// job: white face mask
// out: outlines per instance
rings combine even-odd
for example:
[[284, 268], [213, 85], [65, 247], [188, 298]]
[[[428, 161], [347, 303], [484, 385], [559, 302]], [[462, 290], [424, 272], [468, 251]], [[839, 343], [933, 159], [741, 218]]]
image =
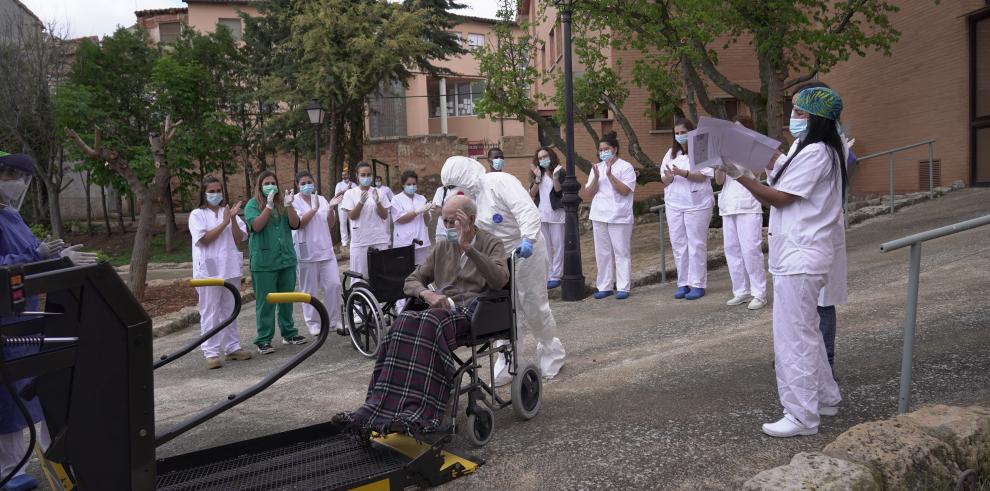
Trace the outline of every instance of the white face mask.
[[0, 201], [12, 207], [19, 208], [21, 198], [28, 187], [28, 183], [21, 179], [15, 179], [17, 180], [0, 181]]

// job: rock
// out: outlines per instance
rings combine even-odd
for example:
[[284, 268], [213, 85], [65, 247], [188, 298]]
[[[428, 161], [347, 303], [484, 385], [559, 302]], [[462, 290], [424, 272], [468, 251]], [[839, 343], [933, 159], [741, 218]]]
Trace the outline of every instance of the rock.
[[864, 423], [853, 427], [841, 435], [823, 450], [824, 455], [868, 466], [880, 477], [882, 487], [886, 489], [944, 489], [953, 485], [960, 471], [954, 460], [954, 450], [946, 443], [928, 434], [915, 424], [905, 419], [897, 419]]
[[176, 312], [164, 315], [152, 320], [152, 331], [153, 337], [160, 337], [183, 329], [195, 323], [199, 322], [199, 314], [197, 306], [185, 307]]
[[953, 182], [951, 187], [955, 190], [962, 189], [966, 187], [964, 182], [962, 180], [958, 180]]
[[990, 472], [990, 461], [987, 457], [990, 453], [990, 410], [976, 406], [964, 407], [938, 405], [926, 407], [896, 418], [910, 421], [929, 435], [938, 439], [952, 447], [955, 459], [963, 469], [972, 468], [982, 475]]
[[827, 456], [820, 453], [808, 453], [802, 452], [794, 456], [789, 464], [761, 472], [743, 484], [743, 490], [857, 490], [864, 491], [880, 490], [881, 486], [878, 479], [868, 467], [848, 461]]

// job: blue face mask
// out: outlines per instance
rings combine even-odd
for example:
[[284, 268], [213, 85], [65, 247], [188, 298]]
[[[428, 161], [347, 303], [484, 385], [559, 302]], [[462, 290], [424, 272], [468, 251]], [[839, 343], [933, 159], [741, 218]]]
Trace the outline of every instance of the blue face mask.
[[677, 143], [681, 145], [685, 145], [688, 141], [688, 136], [685, 132], [685, 134], [679, 134], [675, 135], [675, 139]]
[[405, 193], [411, 195], [415, 194], [417, 190], [417, 185], [413, 184], [414, 185], [405, 185], [404, 188]]
[[315, 190], [315, 186], [312, 184], [306, 184], [301, 186], [300, 187], [300, 192], [305, 195], [307, 196], [312, 195]]
[[206, 201], [212, 206], [218, 206], [223, 200], [223, 193], [205, 193]]
[[600, 151], [599, 154], [600, 160], [604, 162], [610, 159], [615, 155], [612, 151]]
[[802, 139], [806, 136], [808, 129], [808, 119], [790, 118], [789, 125], [789, 131], [793, 137], [798, 139]]
[[493, 170], [497, 171], [501, 171], [503, 169], [504, 165], [504, 159], [500, 158], [496, 158], [492, 159], [492, 166]]
[[539, 165], [540, 167], [545, 169], [549, 167], [551, 163], [551, 159], [547, 158], [543, 159], [539, 159]]
[[372, 178], [370, 177], [359, 177], [359, 184], [364, 187], [369, 187], [372, 183]]
[[446, 235], [447, 241], [456, 244], [459, 242], [459, 238], [457, 230], [453, 228], [447, 228], [446, 231]]

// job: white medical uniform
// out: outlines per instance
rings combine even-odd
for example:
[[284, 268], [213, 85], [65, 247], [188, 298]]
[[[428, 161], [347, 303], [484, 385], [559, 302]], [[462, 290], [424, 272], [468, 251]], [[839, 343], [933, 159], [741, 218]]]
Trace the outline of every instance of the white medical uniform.
[[395, 195], [390, 187], [383, 184], [375, 187], [381, 195], [387, 197], [390, 202], [394, 199]]
[[546, 242], [549, 258], [548, 281], [555, 280], [559, 281], [562, 277], [562, 270], [564, 242], [565, 211], [563, 207], [555, 210], [551, 206], [550, 194], [554, 187], [554, 179], [559, 180], [563, 167], [558, 165], [552, 176], [544, 174], [539, 186], [539, 195], [540, 199], [538, 207], [542, 223], [541, 227], [543, 236]]
[[[350, 233], [349, 235], [349, 219], [345, 213], [338, 213], [338, 223], [341, 236], [341, 243], [343, 247], [347, 247], [349, 244]], [[357, 187], [355, 183], [349, 180], [341, 181], [336, 184], [334, 194], [335, 196], [341, 192], [345, 192], [350, 189]]]
[[[383, 250], [388, 248], [390, 240], [388, 219], [379, 216], [372, 188], [369, 188], [368, 194], [358, 219], [350, 221], [350, 260], [349, 271], [367, 275], [368, 271], [367, 253], [369, 248]], [[358, 186], [345, 192], [342, 202], [339, 206], [341, 210], [348, 213], [355, 208], [360, 201], [363, 192]], [[379, 195], [379, 201], [384, 208], [388, 209], [392, 205], [385, 196]]]
[[418, 214], [409, 222], [400, 224], [397, 220], [406, 214], [412, 212], [416, 212], [424, 207], [427, 202], [424, 196], [415, 194], [411, 197], [403, 191], [391, 201], [390, 215], [393, 222], [393, 234], [392, 239], [393, 247], [403, 247], [412, 244], [414, 239], [423, 242], [415, 247], [415, 261], [417, 265], [422, 264], [429, 254], [431, 243], [423, 216]]
[[[733, 289], [734, 295], [739, 296], [749, 295], [766, 300], [766, 281], [764, 257], [762, 250], [762, 207], [758, 200], [743, 186], [733, 179], [726, 178], [718, 200], [719, 213], [722, 218], [724, 249]], [[754, 177], [751, 172], [747, 171], [748, 177]]]
[[[333, 328], [339, 320], [340, 306], [342, 296], [339, 269], [332, 242], [328, 221], [328, 214], [334, 213], [325, 197], [313, 195], [309, 199], [319, 198], [319, 208], [307, 225], [291, 232], [297, 259], [298, 276], [301, 291], [321, 300], [329, 313], [329, 325]], [[317, 335], [320, 331], [320, 318], [315, 308], [308, 304], [303, 304], [303, 317], [311, 335]], [[296, 193], [292, 205], [300, 217], [310, 211], [311, 207], [301, 193]]]
[[[771, 207], [768, 239], [770, 244], [769, 269], [774, 279], [773, 332], [776, 376], [780, 400], [785, 410], [808, 428], [816, 428], [820, 421], [818, 406], [836, 406], [842, 399], [828, 363], [824, 343], [820, 331], [816, 303], [834, 259], [834, 229], [843, 227], [842, 212], [841, 182], [833, 152], [823, 142], [806, 146], [791, 162], [787, 169], [773, 185], [775, 189], [798, 197], [794, 202], [781, 208]], [[782, 161], [778, 161], [773, 173], [779, 174]]]
[[[189, 215], [188, 224], [192, 240], [193, 278], [221, 278], [239, 288], [241, 284], [243, 255], [238, 249], [229, 224], [213, 242], [204, 245], [199, 242], [206, 233], [218, 226], [223, 221], [224, 209], [220, 208], [215, 212], [207, 207], [194, 209]], [[232, 295], [225, 287], [197, 287], [201, 331], [201, 335], [212, 329], [229, 317], [233, 310], [235, 301]], [[233, 353], [241, 348], [236, 319], [225, 328], [204, 342], [201, 347], [205, 357], [209, 358]], [[234, 220], [242, 235], [242, 241], [247, 240], [248, 236], [245, 222], [238, 216]]]
[[[678, 287], [707, 288], [707, 236], [714, 205], [713, 193], [710, 180], [696, 182], [677, 175], [664, 189], [664, 199], [666, 218], [668, 222], [670, 240], [677, 271], [677, 283]], [[672, 153], [669, 149], [662, 160], [661, 173], [674, 167], [691, 170], [687, 153], [680, 152], [676, 158], [671, 157]], [[705, 168], [699, 171], [708, 178], [715, 176], [712, 168]]]
[[633, 225], [633, 202], [636, 183], [635, 169], [630, 163], [622, 159], [617, 159], [612, 168], [612, 173], [617, 179], [630, 188], [631, 192], [624, 196], [616, 192], [606, 174], [607, 166], [604, 162], [597, 163], [598, 173], [598, 189], [592, 200], [589, 218], [592, 222], [593, 228], [597, 274], [597, 290], [602, 291], [613, 291], [613, 280], [617, 291], [631, 291], [631, 255], [630, 244]]
[[[486, 173], [485, 167], [474, 159], [459, 156], [448, 158], [441, 171], [441, 179], [444, 185], [458, 186], [454, 193], [461, 191], [475, 200], [477, 208], [476, 226], [500, 239], [508, 257], [519, 247], [524, 237], [533, 242], [533, 253], [529, 258], [519, 259], [515, 267], [515, 287], [518, 300], [519, 327], [528, 328], [537, 340], [537, 358], [543, 377], [553, 378], [563, 365], [565, 354], [564, 346], [556, 336], [556, 322], [550, 309], [546, 285], [548, 261], [546, 244], [541, 232], [540, 214], [532, 199], [518, 179], [509, 173], [499, 172]], [[500, 373], [504, 363], [499, 356], [502, 365], [496, 364], [496, 373]]]

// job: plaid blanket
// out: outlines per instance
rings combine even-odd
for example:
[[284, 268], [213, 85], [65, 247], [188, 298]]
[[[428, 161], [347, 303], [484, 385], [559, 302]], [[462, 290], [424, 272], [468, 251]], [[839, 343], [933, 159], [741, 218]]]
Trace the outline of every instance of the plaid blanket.
[[427, 433], [439, 429], [451, 394], [457, 365], [451, 353], [468, 338], [473, 307], [459, 307], [455, 310], [431, 309], [423, 311], [405, 311], [396, 319], [380, 350], [364, 405], [348, 415], [352, 423], [351, 428], [363, 434], [370, 432], [388, 433], [399, 431], [410, 434]]

